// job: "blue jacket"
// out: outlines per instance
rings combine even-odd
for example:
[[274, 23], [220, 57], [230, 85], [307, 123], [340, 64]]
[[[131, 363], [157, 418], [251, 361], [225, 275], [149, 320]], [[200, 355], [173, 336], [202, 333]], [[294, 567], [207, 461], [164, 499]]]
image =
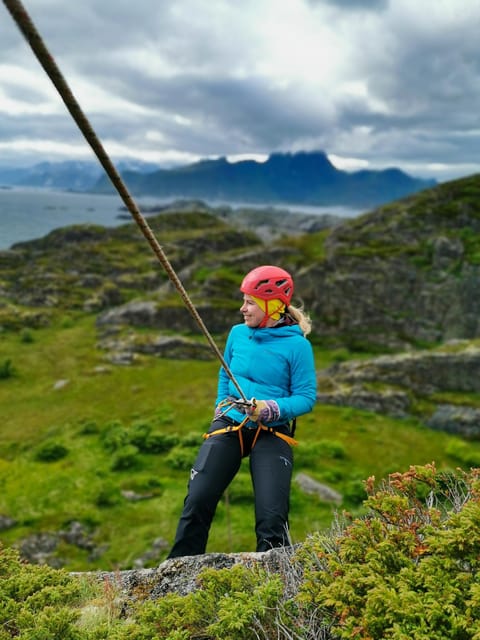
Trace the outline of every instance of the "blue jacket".
[[[316, 401], [316, 375], [312, 347], [297, 324], [285, 325], [269, 328], [251, 328], [244, 324], [239, 324], [232, 327], [225, 346], [224, 357], [227, 364], [247, 399], [268, 400], [275, 400], [280, 408], [280, 420], [268, 424], [275, 425], [283, 424], [297, 416], [310, 412]], [[219, 374], [217, 404], [229, 396], [239, 397], [238, 391], [222, 367]], [[233, 408], [227, 416], [240, 423], [246, 415]], [[257, 426], [253, 421], [249, 426]]]

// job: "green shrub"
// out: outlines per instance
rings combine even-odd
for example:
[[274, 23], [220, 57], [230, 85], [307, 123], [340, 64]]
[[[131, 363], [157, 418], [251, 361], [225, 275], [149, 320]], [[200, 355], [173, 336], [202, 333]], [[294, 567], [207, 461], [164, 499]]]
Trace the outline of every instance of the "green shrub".
[[[187, 595], [168, 594], [155, 602], [148, 602], [141, 607], [135, 620], [117, 631], [114, 640], [143, 640], [154, 638], [169, 640], [189, 640], [193, 638], [202, 638], [214, 640], [256, 640], [260, 637], [277, 637], [276, 631], [270, 626], [271, 613], [283, 591], [283, 586], [279, 577], [270, 575], [261, 570], [253, 570], [237, 564], [229, 569], [216, 570], [207, 568], [199, 576], [199, 588]], [[268, 634], [260, 636], [260, 632]]]
[[134, 422], [129, 428], [125, 427], [120, 421], [115, 420], [106, 425], [101, 435], [101, 442], [103, 447], [111, 453], [129, 446], [133, 446], [139, 451], [143, 453], [154, 454], [158, 454], [167, 452], [179, 442], [179, 438], [175, 435], [157, 432], [153, 432], [153, 426], [147, 421], [143, 420]]
[[4, 379], [8, 379], [16, 375], [16, 370], [13, 365], [11, 359], [5, 359], [0, 365], [0, 380]]
[[336, 348], [332, 353], [332, 361], [335, 363], [339, 363], [347, 361], [352, 358], [352, 354], [350, 352], [347, 348]]
[[190, 470], [194, 462], [196, 454], [191, 447], [184, 447], [180, 445], [176, 445], [170, 452], [166, 457], [165, 461], [171, 468], [181, 470]]
[[99, 507], [110, 507], [120, 503], [121, 499], [120, 493], [118, 487], [112, 483], [106, 482], [99, 491], [95, 499], [95, 504]]
[[337, 441], [324, 439], [317, 442], [318, 451], [320, 456], [331, 459], [342, 459], [346, 458], [346, 453], [343, 444]]
[[34, 342], [34, 337], [32, 333], [29, 329], [23, 329], [20, 334], [20, 342], [24, 344], [30, 344]]
[[252, 505], [253, 499], [253, 493], [252, 482], [249, 474], [245, 473], [238, 473], [231, 485], [228, 487], [228, 497], [231, 503], [239, 504], [243, 503]]
[[175, 415], [174, 409], [168, 403], [159, 407], [156, 413], [156, 423], [159, 425], [169, 425], [174, 423], [174, 419]]
[[299, 465], [312, 468], [317, 467], [320, 459], [333, 459], [338, 460], [346, 458], [346, 452], [344, 446], [338, 441], [324, 439], [314, 443], [299, 443], [298, 452], [297, 456]]
[[120, 420], [114, 420], [107, 424], [101, 434], [101, 441], [102, 445], [107, 451], [112, 452], [129, 444], [130, 440], [130, 434]]
[[201, 432], [191, 432], [180, 438], [179, 442], [182, 446], [189, 447], [199, 447], [202, 441], [201, 435], [205, 430]]
[[[478, 572], [480, 565], [480, 470], [461, 475], [454, 484], [451, 476], [437, 472], [433, 464], [422, 467], [413, 467], [405, 474], [392, 474], [387, 484], [376, 492], [369, 483], [369, 498], [364, 502], [369, 511], [367, 517], [354, 520], [333, 538], [319, 534], [309, 538], [299, 553], [305, 578], [296, 600], [303, 616], [318, 615], [319, 610], [335, 626], [336, 637], [351, 640], [476, 640], [480, 637], [480, 590], [478, 584]], [[427, 494], [427, 500], [419, 500], [418, 494]]]
[[150, 433], [143, 443], [139, 447], [142, 452], [152, 454], [157, 454], [164, 453], [172, 449], [179, 441], [178, 436], [170, 434], [158, 433]]
[[66, 457], [69, 453], [69, 449], [63, 444], [55, 441], [48, 441], [41, 445], [40, 446], [35, 453], [35, 459], [42, 462], [53, 462], [61, 459]]
[[130, 443], [136, 446], [140, 449], [144, 449], [150, 435], [152, 431], [152, 427], [150, 423], [146, 421], [137, 421], [132, 424], [129, 433], [129, 439]]
[[140, 466], [139, 449], [133, 445], [128, 444], [118, 449], [117, 449], [112, 457], [111, 466], [111, 471], [121, 471], [129, 469], [137, 468]]
[[158, 454], [168, 451], [179, 442], [178, 436], [166, 433], [153, 431], [153, 427], [148, 421], [139, 421], [132, 424], [129, 431], [129, 436], [130, 442], [139, 448], [143, 453]]
[[[321, 477], [322, 481], [326, 483], [334, 484], [339, 483], [345, 478], [345, 474], [343, 470], [336, 468], [322, 470]], [[365, 490], [364, 492], [364, 498], [365, 496]]]
[[23, 640], [81, 640], [82, 636], [76, 624], [79, 616], [76, 608], [84, 594], [84, 588], [80, 581], [72, 578], [65, 572], [52, 569], [46, 566], [32, 565], [21, 562], [17, 552], [0, 546], [0, 616], [0, 640], [6, 640], [12, 638]]
[[80, 435], [94, 435], [99, 433], [99, 428], [97, 422], [93, 420], [86, 420], [81, 423], [79, 434], [80, 432]]
[[156, 600], [130, 602], [128, 618], [121, 616], [122, 601], [113, 585], [106, 583], [102, 594], [92, 586], [61, 571], [20, 563], [16, 552], [0, 550], [0, 640], [17, 637], [21, 640], [190, 640], [197, 638], [216, 640], [256, 640], [260, 638], [362, 640], [480, 640], [480, 470], [438, 472], [433, 464], [393, 474], [377, 490], [372, 479], [366, 482], [365, 517], [352, 519], [348, 515], [329, 532], [314, 534], [294, 550], [283, 550], [283, 570], [272, 573], [255, 565], [249, 567], [239, 564], [227, 569], [206, 569], [199, 574], [196, 588], [185, 596], [172, 592]]
[[354, 479], [348, 481], [343, 491], [343, 498], [345, 502], [353, 506], [356, 506], [362, 504], [366, 498], [366, 491], [364, 482], [358, 479]]
[[162, 481], [156, 476], [148, 475], [143, 476], [137, 476], [134, 480], [129, 482], [129, 488], [130, 488], [136, 491], [148, 491], [154, 489], [158, 489], [162, 488]]
[[64, 329], [68, 329], [73, 327], [74, 325], [74, 320], [71, 316], [65, 315], [64, 317], [59, 320], [59, 326]]
[[473, 450], [471, 446], [466, 442], [459, 439], [452, 439], [447, 445], [445, 450], [448, 456], [449, 456], [466, 467], [480, 467], [480, 452]]

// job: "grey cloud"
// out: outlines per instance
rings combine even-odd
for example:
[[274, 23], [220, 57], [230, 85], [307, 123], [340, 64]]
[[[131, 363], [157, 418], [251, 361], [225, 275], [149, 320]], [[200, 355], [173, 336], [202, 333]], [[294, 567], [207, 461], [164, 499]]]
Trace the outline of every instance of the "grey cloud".
[[344, 105], [339, 121], [343, 130], [356, 126], [372, 127], [372, 141], [379, 140], [379, 146], [373, 144], [372, 152], [378, 156], [390, 154], [402, 161], [411, 156], [429, 163], [479, 161], [474, 159], [475, 149], [479, 142], [478, 121], [475, 105], [480, 101], [480, 55], [477, 44], [478, 11], [476, 20], [461, 19], [451, 23], [445, 21], [428, 29], [423, 25], [417, 26], [410, 18], [391, 26], [389, 35], [376, 41], [364, 40], [363, 55], [359, 57], [358, 75], [367, 82], [371, 95], [389, 107], [387, 113], [366, 109], [361, 103]]
[[[263, 151], [274, 150], [291, 143], [298, 137], [305, 137], [313, 130], [317, 131], [327, 125], [326, 119], [319, 113], [313, 112], [301, 101], [296, 100], [295, 90], [275, 90], [266, 86], [260, 80], [240, 81], [229, 79], [200, 81], [189, 76], [163, 83], [153, 91], [154, 95], [144, 91], [145, 104], [154, 104], [156, 100], [162, 104], [163, 109], [171, 113], [181, 104], [181, 115], [201, 123], [201, 139], [207, 136], [213, 147], [213, 153], [219, 152], [216, 146], [219, 142], [226, 153], [251, 151], [252, 145]], [[168, 128], [168, 120], [162, 124]], [[159, 99], [164, 94], [164, 101]], [[229, 149], [224, 145], [230, 145]]]
[[19, 139], [26, 140], [55, 140], [60, 142], [65, 141], [69, 143], [76, 144], [82, 143], [83, 137], [71, 118], [67, 112], [60, 116], [54, 115], [43, 116], [40, 120], [38, 117], [25, 117], [19, 118], [15, 116], [3, 116], [0, 122], [0, 141], [5, 142], [14, 141]]
[[308, 3], [313, 6], [318, 5], [329, 4], [333, 5], [339, 9], [347, 11], [353, 9], [370, 10], [374, 11], [387, 8], [390, 0], [308, 0]]
[[[268, 0], [257, 3], [247, 0], [240, 5], [218, 2], [214, 12], [199, 0], [179, 0], [172, 4], [150, 0], [85, 1], [66, 6], [53, 0], [29, 0], [30, 13], [83, 107], [87, 105], [93, 87], [117, 99], [116, 107], [96, 104], [88, 116], [101, 137], [138, 150], [175, 150], [200, 156], [257, 153], [322, 146], [327, 152], [359, 157], [380, 163], [384, 161], [472, 162], [479, 141], [477, 108], [480, 96], [480, 56], [477, 43], [480, 12], [476, 0], [465, 0], [464, 13], [454, 20], [441, 19], [452, 3], [436, 4], [431, 28], [424, 18], [426, 9], [420, 4], [416, 10], [402, 0], [390, 3], [385, 0], [298, 0], [298, 4], [323, 26], [327, 17], [336, 35], [341, 34], [352, 55], [342, 64], [337, 84], [324, 90], [312, 72], [308, 78], [290, 76], [285, 83], [270, 81], [262, 66], [275, 63], [261, 57], [271, 24], [257, 18], [257, 7], [269, 7]], [[78, 141], [78, 134], [67, 114], [0, 117], [0, 142], [22, 137]], [[4, 9], [0, 17], [0, 60], [44, 74]], [[1, 86], [6, 95], [27, 104], [37, 104], [47, 99], [40, 89], [6, 81]], [[342, 82], [357, 82], [366, 85], [369, 95], [341, 93]], [[118, 107], [118, 98], [138, 107], [139, 111]], [[302, 46], [301, 38], [289, 52], [291, 61]], [[272, 3], [261, 19], [273, 14], [278, 4]]]
[[18, 101], [23, 103], [36, 104], [42, 103], [45, 99], [45, 94], [36, 87], [17, 84], [11, 80], [6, 79], [2, 83], [2, 88], [5, 96], [14, 101]]

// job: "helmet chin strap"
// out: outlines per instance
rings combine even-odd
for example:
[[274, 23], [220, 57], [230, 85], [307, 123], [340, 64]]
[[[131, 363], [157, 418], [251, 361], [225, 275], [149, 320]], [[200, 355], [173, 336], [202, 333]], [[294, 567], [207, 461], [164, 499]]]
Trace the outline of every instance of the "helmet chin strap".
[[[267, 310], [266, 308], [264, 316], [258, 327], [261, 328], [265, 327], [270, 317]], [[267, 304], [266, 305], [267, 307]]]
[[262, 328], [266, 326], [269, 320], [274, 318], [272, 317], [277, 314], [285, 312], [285, 306], [282, 302], [277, 308], [275, 308], [269, 311], [269, 302], [270, 301], [266, 300], [261, 302], [265, 303], [264, 304], [264, 316], [262, 320], [258, 326], [258, 328]]

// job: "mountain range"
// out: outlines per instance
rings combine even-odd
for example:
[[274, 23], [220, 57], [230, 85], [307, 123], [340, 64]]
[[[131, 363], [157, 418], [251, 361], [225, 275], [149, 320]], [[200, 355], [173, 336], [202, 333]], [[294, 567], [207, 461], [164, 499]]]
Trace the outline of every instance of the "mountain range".
[[[12, 167], [0, 167], [0, 187], [28, 187], [87, 192], [91, 190], [101, 177], [103, 169], [96, 161], [64, 161], [62, 162], [42, 162], [30, 166]], [[152, 164], [135, 161], [131, 162], [120, 162], [116, 168], [121, 172], [127, 171], [150, 172], [158, 167]]]
[[[248, 160], [232, 163], [224, 157], [213, 160], [205, 159], [182, 167], [162, 169], [144, 163], [119, 163], [117, 167], [131, 192], [135, 195], [145, 195], [163, 198], [201, 198], [209, 201], [330, 206], [368, 207], [381, 205], [435, 185], [435, 180], [426, 180], [410, 176], [397, 168], [348, 172], [336, 168], [323, 151], [291, 153], [272, 153], [265, 162]], [[7, 186], [30, 186], [66, 189], [99, 193], [110, 193], [114, 191], [109, 179], [95, 163], [66, 162], [62, 163], [42, 163], [33, 167], [20, 169], [0, 169], [0, 184]]]

